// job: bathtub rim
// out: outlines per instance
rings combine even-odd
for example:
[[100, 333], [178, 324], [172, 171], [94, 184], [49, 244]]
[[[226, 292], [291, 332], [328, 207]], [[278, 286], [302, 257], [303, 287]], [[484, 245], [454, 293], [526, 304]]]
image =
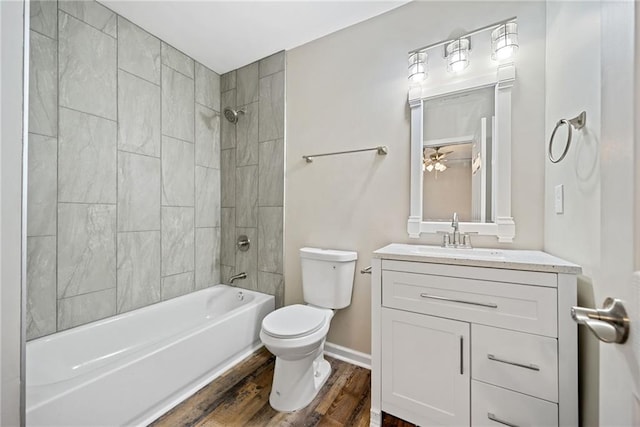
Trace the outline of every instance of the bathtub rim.
[[141, 313], [157, 309], [157, 306], [164, 303], [170, 303], [181, 298], [189, 297], [201, 293], [211, 292], [215, 289], [230, 289], [253, 293], [260, 295], [273, 296], [255, 290], [240, 288], [221, 283], [221, 284], [214, 285], [165, 300], [160, 301], [141, 307], [111, 316], [107, 317], [59, 331], [27, 341], [26, 344], [36, 344], [55, 338], [60, 338], [73, 333], [77, 333], [86, 329], [90, 329], [100, 324], [106, 324], [135, 315], [137, 313]]

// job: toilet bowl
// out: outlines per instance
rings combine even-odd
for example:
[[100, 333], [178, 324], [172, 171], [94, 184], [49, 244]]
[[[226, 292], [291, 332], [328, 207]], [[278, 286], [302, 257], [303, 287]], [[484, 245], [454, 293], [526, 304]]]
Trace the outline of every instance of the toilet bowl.
[[350, 305], [357, 253], [349, 251], [327, 250], [312, 248], [301, 248], [300, 253], [303, 277], [303, 296], [308, 305], [296, 304], [278, 309], [265, 317], [262, 323], [260, 338], [265, 346], [276, 358], [272, 388], [269, 400], [272, 407], [277, 411], [290, 412], [304, 408], [313, 400], [330, 375], [331, 369], [329, 362], [325, 360], [323, 354], [325, 341], [335, 309], [346, 307]]
[[270, 313], [264, 320], [260, 335], [262, 342], [269, 351], [276, 356], [275, 368], [270, 401], [271, 406], [277, 411], [290, 412], [303, 408], [311, 402], [327, 379], [331, 371], [330, 365], [323, 357], [324, 344], [333, 314], [333, 310], [303, 305], [291, 305]]

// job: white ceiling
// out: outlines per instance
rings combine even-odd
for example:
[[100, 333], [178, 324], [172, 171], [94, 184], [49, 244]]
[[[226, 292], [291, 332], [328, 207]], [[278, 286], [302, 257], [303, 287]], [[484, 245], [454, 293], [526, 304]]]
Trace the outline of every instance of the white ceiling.
[[316, 0], [312, 1], [276, 1], [262, 0], [254, 1], [230, 0], [226, 1], [206, 0], [195, 1], [191, 0], [99, 0], [106, 6], [220, 74], [240, 67], [279, 51], [293, 48], [388, 11], [409, 2], [410, 0], [377, 1], [373, 0], [347, 1]]

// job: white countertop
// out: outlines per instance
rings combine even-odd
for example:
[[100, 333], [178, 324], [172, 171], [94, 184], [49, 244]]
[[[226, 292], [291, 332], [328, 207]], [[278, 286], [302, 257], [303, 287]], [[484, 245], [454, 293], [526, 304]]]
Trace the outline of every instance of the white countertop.
[[420, 262], [424, 262], [482, 267], [560, 273], [579, 274], [583, 271], [580, 266], [556, 257], [541, 251], [497, 249], [478, 248], [468, 249], [443, 248], [438, 246], [416, 245], [392, 243], [373, 252], [373, 258]]

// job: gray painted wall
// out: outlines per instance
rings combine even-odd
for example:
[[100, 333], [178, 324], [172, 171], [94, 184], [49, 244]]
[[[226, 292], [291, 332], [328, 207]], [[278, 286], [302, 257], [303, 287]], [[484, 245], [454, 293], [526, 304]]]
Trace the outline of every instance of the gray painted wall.
[[27, 339], [31, 339], [188, 293], [220, 282], [220, 76], [96, 2], [32, 1], [30, 74], [27, 300]]
[[[284, 289], [283, 268], [284, 147], [285, 52], [281, 52], [223, 75], [221, 80], [222, 100], [221, 108], [230, 107], [246, 110], [235, 125], [222, 118], [221, 127], [222, 213], [221, 268], [222, 276], [225, 281], [234, 273], [245, 272], [249, 275], [245, 281], [236, 282], [239, 286], [275, 295], [277, 308], [283, 304]], [[247, 235], [251, 242], [250, 251], [242, 252], [236, 249], [236, 238], [241, 235]]]

